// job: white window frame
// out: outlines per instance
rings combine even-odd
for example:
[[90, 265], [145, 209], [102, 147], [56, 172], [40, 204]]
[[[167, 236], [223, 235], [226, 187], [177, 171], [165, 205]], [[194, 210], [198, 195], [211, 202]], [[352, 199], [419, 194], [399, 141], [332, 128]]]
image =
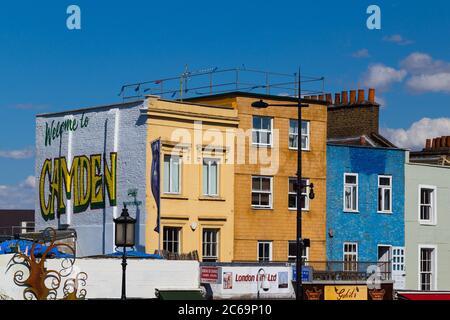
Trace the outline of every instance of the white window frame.
[[[268, 206], [260, 205], [255, 205], [251, 204], [251, 207], [254, 209], [272, 209], [273, 205], [273, 177], [271, 176], [251, 176], [251, 203], [252, 201], [252, 197], [254, 192], [257, 193], [264, 193], [269, 194], [269, 204]], [[270, 192], [258, 190], [253, 190], [253, 178], [266, 178], [270, 179]]]
[[[304, 259], [304, 262], [308, 262], [309, 260], [309, 247], [303, 247], [304, 251], [304, 253], [302, 253], [302, 259]], [[296, 245], [296, 240], [289, 240], [288, 243], [288, 262], [290, 258], [291, 259], [296, 259], [296, 255], [293, 256], [289, 255], [289, 246], [292, 242], [293, 243]]]
[[[252, 118], [252, 138], [251, 136], [253, 146], [264, 147], [272, 147], [273, 145], [273, 118], [269, 116], [265, 116], [253, 115]], [[269, 118], [270, 120], [270, 130], [264, 129], [255, 129], [253, 126], [253, 120], [255, 117], [258, 118]], [[269, 143], [267, 144], [253, 141], [254, 133], [255, 132], [260, 132], [269, 133], [269, 138], [270, 136]]]
[[[163, 226], [162, 231], [163, 229], [163, 247], [164, 249], [164, 244], [169, 242], [164, 240], [165, 232], [166, 229], [176, 229], [177, 231], [177, 236], [178, 242], [177, 240], [178, 246], [178, 251], [173, 253], [178, 253], [178, 255], [181, 251], [181, 227], [171, 226]], [[170, 241], [170, 242], [174, 242], [175, 241]]]
[[[437, 192], [438, 190], [436, 186], [426, 185], [419, 185], [418, 188], [418, 220], [419, 224], [424, 225], [437, 225], [437, 212], [438, 214], [437, 205]], [[428, 189], [433, 190], [431, 198], [432, 203], [431, 206], [431, 219], [429, 220], [425, 220], [421, 219], [421, 209], [422, 205], [421, 200], [421, 193], [422, 189]]]
[[[393, 201], [392, 203], [393, 197], [393, 177], [389, 175], [379, 175], [378, 178], [378, 187], [377, 192], [378, 190], [377, 197], [377, 212], [380, 213], [392, 213], [393, 211]], [[390, 209], [388, 210], [384, 210], [385, 202], [384, 190], [387, 190], [385, 189], [390, 190], [390, 197], [389, 201], [390, 205]], [[389, 186], [385, 186], [380, 184], [381, 179], [388, 179], [390, 180], [390, 184]], [[378, 196], [380, 191], [380, 189], [382, 189], [382, 193], [381, 206], [382, 210], [379, 210], [380, 204], [379, 202], [380, 200]]]
[[[182, 157], [178, 155], [166, 154], [163, 157], [163, 168], [165, 168], [165, 163], [166, 157], [170, 157], [169, 165], [169, 175], [170, 173], [169, 180], [169, 191], [165, 191], [164, 180], [163, 183], [163, 193], [166, 194], [174, 194], [178, 195], [181, 194], [182, 190]], [[178, 158], [178, 168], [179, 166], [178, 175], [178, 192], [173, 191], [172, 178], [172, 165], [174, 156]], [[163, 175], [167, 174], [164, 169]]]
[[[220, 159], [216, 158], [203, 158], [202, 167], [202, 182], [201, 180], [202, 188], [202, 194], [205, 196], [217, 197], [220, 193], [219, 189], [220, 183]], [[208, 161], [208, 170], [210, 173], [211, 167], [211, 163], [215, 161], [217, 168], [216, 186], [216, 190], [217, 192], [215, 194], [210, 191], [211, 187], [210, 174], [208, 177], [208, 184], [207, 189], [208, 189], [207, 193], [204, 192], [203, 187], [203, 176], [205, 173], [203, 170], [203, 166], [205, 163], [205, 161]]]
[[[294, 207], [289, 207], [289, 195], [295, 195], [296, 197], [296, 192], [290, 192], [289, 189], [289, 185], [291, 180], [295, 180], [296, 183], [297, 178], [295, 177], [289, 177], [288, 180], [288, 210], [295, 211], [296, 211], [297, 207], [297, 198], [296, 201], [296, 206]], [[310, 201], [309, 196], [310, 188], [308, 187], [306, 187], [306, 192], [301, 194], [304, 195], [305, 195], [305, 208], [302, 208], [302, 211], [309, 211], [310, 209]], [[306, 185], [309, 185], [310, 183], [310, 179], [304, 178], [302, 178], [302, 181], [306, 183]]]
[[[359, 174], [355, 173], [344, 173], [344, 177], [343, 198], [343, 211], [346, 212], [358, 213], [359, 211]], [[345, 195], [346, 187], [348, 187], [349, 186], [351, 187], [356, 186], [356, 209], [350, 208], [346, 208], [346, 202]], [[356, 177], [356, 184], [347, 184], [346, 182], [346, 178], [347, 176], [351, 176]], [[353, 200], [349, 202], [353, 203]]]
[[431, 280], [432, 282], [430, 286], [430, 291], [433, 291], [438, 290], [437, 284], [438, 266], [438, 250], [437, 245], [425, 244], [419, 244], [418, 247], [418, 257], [417, 255], [418, 263], [418, 271], [417, 269], [418, 277], [418, 290], [422, 291], [421, 286], [422, 285], [421, 280], [421, 250], [424, 249], [431, 249], [433, 250], [432, 259], [433, 257], [432, 266], [432, 275]]
[[257, 243], [257, 260], [258, 262], [267, 262], [266, 260], [262, 260], [262, 261], [260, 259], [259, 245], [262, 244], [269, 244], [269, 262], [272, 261], [272, 255], [273, 251], [272, 250], [272, 246], [273, 242], [272, 241], [262, 240], [258, 240]]
[[[219, 257], [220, 253], [219, 254], [220, 244], [220, 229], [216, 228], [203, 228], [202, 233], [202, 259], [214, 259], [217, 261], [219, 261]], [[204, 248], [205, 244], [208, 245], [212, 245], [215, 243], [211, 242], [205, 243], [204, 240], [204, 236], [205, 232], [215, 232], [216, 234], [216, 243], [215, 241], [216, 249], [216, 256], [207, 256], [206, 257]]]
[[[301, 148], [302, 151], [310, 151], [310, 136], [311, 134], [310, 129], [311, 125], [309, 120], [301, 120], [303, 126], [303, 123], [306, 123], [306, 134], [301, 133], [301, 127], [300, 130], [301, 138], [306, 136], [306, 144], [305, 148]], [[298, 148], [290, 145], [290, 137], [293, 136], [295, 137], [295, 141], [298, 141], [298, 133], [292, 133], [291, 130], [291, 122], [296, 122], [297, 124], [298, 120], [296, 119], [289, 119], [288, 138], [288, 148], [291, 150], [297, 150]], [[300, 144], [301, 142], [303, 140], [300, 140]]]
[[[344, 242], [343, 245], [342, 249], [343, 251], [342, 259], [344, 267], [343, 269], [346, 271], [358, 271], [356, 270], [345, 270], [345, 266], [346, 264], [355, 263], [356, 267], [357, 268], [358, 268], [359, 256], [359, 250], [358, 243], [356, 242]], [[346, 245], [350, 245], [352, 246], [354, 245], [356, 249], [356, 253], [350, 252], [346, 252], [345, 249]], [[351, 255], [356, 257], [356, 260], [354, 261], [346, 261], [345, 258], [346, 255]]]

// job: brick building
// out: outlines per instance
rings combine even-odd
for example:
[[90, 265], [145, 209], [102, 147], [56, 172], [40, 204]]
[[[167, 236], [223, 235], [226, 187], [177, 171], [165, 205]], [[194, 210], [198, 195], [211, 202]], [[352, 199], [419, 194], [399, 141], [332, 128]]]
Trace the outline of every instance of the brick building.
[[356, 90], [350, 90], [350, 100], [346, 91], [335, 95], [335, 101], [328, 100], [331, 104], [328, 109], [327, 184], [327, 261], [347, 261], [347, 263], [337, 263], [336, 267], [349, 271], [365, 272], [368, 266], [375, 264], [380, 268], [382, 280], [395, 280], [395, 288], [404, 288], [405, 281], [404, 246], [404, 208], [405, 150], [399, 149], [379, 134], [379, 105], [375, 101], [375, 91], [370, 88], [367, 100], [363, 90], [358, 90], [358, 95], [356, 99]]
[[[252, 102], [262, 99], [269, 104], [296, 103], [297, 99], [288, 97], [238, 92], [228, 93], [190, 99], [192, 101], [219, 106], [232, 106], [238, 110], [239, 122], [239, 129], [243, 132], [249, 133], [244, 145], [239, 145], [238, 139], [236, 147], [234, 220], [235, 218], [234, 247], [234, 261], [295, 261], [296, 217], [296, 203], [293, 185], [296, 176], [297, 154], [296, 138], [297, 132], [297, 108], [272, 106], [262, 109], [251, 107]], [[310, 239], [311, 247], [304, 252], [304, 256], [311, 261], [325, 261], [326, 183], [326, 159], [327, 103], [322, 99], [305, 99], [310, 108], [303, 108], [302, 129], [303, 143], [303, 178], [314, 184], [315, 199], [302, 201], [303, 210], [303, 237]], [[258, 162], [251, 164], [251, 158], [258, 152], [267, 153], [272, 161], [266, 166], [258, 157]], [[245, 163], [238, 161], [243, 151], [245, 155]], [[305, 196], [309, 190], [304, 190]]]
[[415, 151], [410, 153], [410, 161], [416, 163], [428, 164], [437, 165], [450, 166], [450, 136], [444, 136], [426, 140], [426, 144], [424, 149], [420, 151]]

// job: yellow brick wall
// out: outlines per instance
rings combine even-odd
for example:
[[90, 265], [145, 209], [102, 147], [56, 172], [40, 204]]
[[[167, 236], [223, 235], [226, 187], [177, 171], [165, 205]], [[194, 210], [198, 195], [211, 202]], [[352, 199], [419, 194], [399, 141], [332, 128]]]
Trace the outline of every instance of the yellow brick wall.
[[[297, 151], [288, 149], [288, 141], [289, 119], [297, 119], [297, 108], [271, 106], [265, 109], [257, 109], [250, 106], [257, 98], [239, 96], [231, 98], [211, 97], [206, 100], [201, 98], [202, 103], [220, 106], [233, 106], [238, 109], [239, 117], [239, 128], [245, 131], [252, 128], [252, 116], [257, 115], [273, 117], [273, 128], [279, 130], [279, 169], [273, 176], [273, 209], [268, 210], [256, 209], [251, 208], [251, 176], [261, 174], [261, 168], [265, 167], [258, 164], [249, 164], [249, 152], [256, 149], [251, 146], [251, 141], [247, 139], [245, 149], [245, 164], [235, 164], [234, 243], [234, 261], [257, 261], [257, 240], [272, 240], [272, 261], [288, 261], [288, 241], [296, 239], [296, 211], [288, 210], [288, 177], [296, 177], [297, 161]], [[326, 156], [327, 114], [326, 105], [311, 104], [309, 108], [303, 108], [302, 120], [310, 120], [310, 151], [303, 151], [302, 176], [309, 179], [315, 186], [315, 199], [310, 201], [310, 210], [303, 212], [302, 228], [303, 238], [311, 239], [311, 246], [309, 250], [309, 261], [326, 261]], [[263, 100], [269, 103], [296, 103], [291, 101], [270, 100]], [[271, 154], [273, 150], [269, 149], [267, 154]], [[240, 148], [236, 146], [236, 153]]]

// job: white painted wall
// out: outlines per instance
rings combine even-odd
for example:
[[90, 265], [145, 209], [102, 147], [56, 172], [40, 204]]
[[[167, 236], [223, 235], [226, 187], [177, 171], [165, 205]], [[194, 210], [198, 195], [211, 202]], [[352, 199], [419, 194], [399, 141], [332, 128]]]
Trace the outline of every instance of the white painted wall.
[[[128, 206], [130, 215], [139, 219], [136, 242], [138, 251], [145, 251], [145, 231], [146, 169], [147, 125], [139, 110], [143, 106], [142, 101], [134, 103], [113, 105], [51, 114], [38, 115], [36, 119], [36, 152], [35, 173], [37, 182], [35, 212], [36, 229], [41, 230], [47, 227], [57, 228], [59, 224], [68, 224], [77, 231], [78, 236], [77, 251], [77, 256], [87, 256], [113, 252], [113, 241], [114, 237], [113, 218], [119, 216], [124, 202], [134, 201], [128, 194], [128, 189], [138, 189], [137, 200], [142, 203], [138, 206]], [[61, 215], [60, 222], [56, 216], [54, 220], [45, 221], [42, 216], [39, 201], [39, 179], [45, 159], [53, 159], [62, 156], [66, 157], [69, 168], [73, 157], [81, 155], [106, 154], [108, 158], [111, 152], [117, 152], [117, 206], [110, 206], [107, 195], [105, 208], [97, 209], [90, 209], [77, 213], [72, 213], [73, 200], [65, 200], [68, 213]], [[81, 128], [79, 122], [77, 131], [67, 131], [60, 137], [52, 141], [51, 145], [45, 145], [45, 124], [51, 125], [52, 121], [56, 122], [74, 118], [79, 121], [83, 115], [90, 118], [87, 127]], [[45, 188], [48, 189], [48, 181]]]
[[[155, 288], [164, 289], [199, 289], [199, 263], [196, 261], [177, 261], [161, 260], [139, 259], [127, 259], [127, 297], [132, 298], [155, 298]], [[87, 291], [86, 299], [120, 298], [122, 273], [121, 258], [82, 258], [76, 260], [75, 267], [76, 272], [84, 271], [88, 274], [86, 289]], [[22, 300], [24, 287], [19, 287], [14, 284], [13, 279], [13, 274], [21, 267], [15, 266], [6, 272], [8, 262], [14, 256], [12, 255], [0, 255], [0, 294], [6, 295], [14, 299]], [[47, 261], [47, 268], [50, 269], [60, 270], [61, 259], [52, 259]], [[64, 296], [60, 290], [58, 298]]]

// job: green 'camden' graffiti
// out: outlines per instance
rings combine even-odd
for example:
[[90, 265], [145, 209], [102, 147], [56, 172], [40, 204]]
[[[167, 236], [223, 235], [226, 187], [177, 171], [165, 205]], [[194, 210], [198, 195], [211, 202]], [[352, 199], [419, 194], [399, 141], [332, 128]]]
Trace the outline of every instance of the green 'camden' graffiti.
[[[75, 131], [79, 128], [77, 119], [68, 119], [56, 122], [55, 126], [55, 120], [51, 121], [50, 127], [46, 121], [45, 128], [45, 146], [50, 145], [52, 141], [61, 136], [64, 132], [69, 131]], [[89, 122], [89, 118], [83, 113], [79, 122], [80, 122], [81, 128], [87, 127]]]

